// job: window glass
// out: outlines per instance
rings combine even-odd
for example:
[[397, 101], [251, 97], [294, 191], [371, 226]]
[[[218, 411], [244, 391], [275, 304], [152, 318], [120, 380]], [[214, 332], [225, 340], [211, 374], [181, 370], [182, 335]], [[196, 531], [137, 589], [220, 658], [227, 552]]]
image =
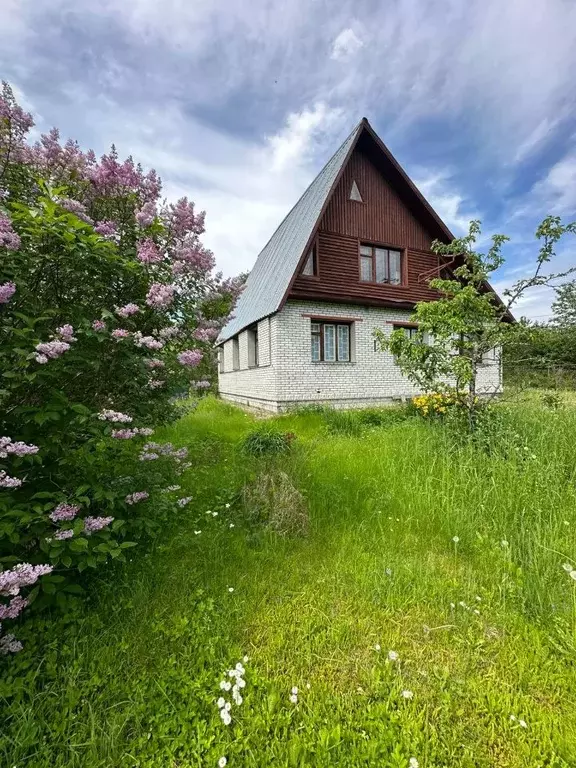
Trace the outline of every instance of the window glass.
[[401, 284], [401, 255], [399, 251], [392, 251], [392, 250], [388, 252], [389, 254], [389, 275], [390, 283], [395, 284]]
[[303, 275], [311, 276], [315, 276], [315, 249], [313, 246], [310, 250], [306, 259], [302, 272]]
[[376, 282], [383, 283], [388, 281], [388, 251], [383, 249], [375, 248], [375, 254]]
[[358, 188], [356, 181], [353, 181], [350, 194], [350, 199], [359, 202], [363, 202], [363, 200]]
[[338, 325], [338, 360], [345, 362], [349, 361], [350, 337], [350, 329], [348, 325]]
[[317, 362], [321, 360], [321, 342], [320, 335], [312, 333], [311, 338], [311, 357], [313, 362]]
[[336, 361], [335, 329], [335, 325], [324, 325], [324, 361]]
[[370, 257], [361, 256], [361, 280], [363, 281], [372, 282], [373, 278], [372, 273], [372, 258]]

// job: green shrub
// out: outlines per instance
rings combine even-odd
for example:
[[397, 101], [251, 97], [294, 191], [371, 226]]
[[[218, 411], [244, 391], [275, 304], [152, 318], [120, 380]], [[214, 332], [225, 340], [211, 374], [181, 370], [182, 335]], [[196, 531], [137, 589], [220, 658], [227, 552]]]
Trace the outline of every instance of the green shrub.
[[291, 449], [292, 442], [295, 438], [293, 433], [280, 431], [272, 425], [263, 424], [250, 432], [244, 439], [242, 443], [242, 450], [249, 455], [258, 457], [275, 455], [285, 453]]

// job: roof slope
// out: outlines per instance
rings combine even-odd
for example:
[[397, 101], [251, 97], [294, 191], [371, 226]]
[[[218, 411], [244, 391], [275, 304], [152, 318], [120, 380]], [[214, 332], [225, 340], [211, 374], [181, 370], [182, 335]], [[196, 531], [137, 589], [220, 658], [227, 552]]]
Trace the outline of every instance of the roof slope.
[[217, 343], [227, 340], [249, 325], [275, 312], [279, 309], [301, 257], [339, 176], [363, 126], [362, 120], [331, 158], [281, 223], [259, 255], [236, 305], [233, 317], [221, 331]]

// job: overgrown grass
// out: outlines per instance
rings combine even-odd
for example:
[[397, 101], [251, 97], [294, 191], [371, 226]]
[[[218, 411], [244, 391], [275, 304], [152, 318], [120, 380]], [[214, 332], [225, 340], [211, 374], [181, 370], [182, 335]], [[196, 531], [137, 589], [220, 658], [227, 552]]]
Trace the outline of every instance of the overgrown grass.
[[[72, 623], [38, 620], [23, 631], [26, 651], [4, 663], [0, 765], [55, 768], [166, 767], [213, 766], [225, 755], [229, 766], [408, 766], [411, 756], [422, 766], [574, 766], [576, 751], [576, 712], [573, 699], [576, 642], [575, 583], [561, 566], [576, 559], [576, 411], [525, 403], [504, 414], [500, 432], [483, 445], [457, 442], [446, 428], [414, 418], [347, 416], [346, 429], [333, 428], [334, 417], [323, 412], [285, 415], [272, 420], [279, 430], [296, 434], [292, 451], [275, 459], [307, 501], [311, 523], [307, 537], [282, 537], [244, 522], [239, 491], [262, 471], [261, 460], [247, 456], [239, 446], [255, 425], [254, 418], [220, 402], [210, 400], [172, 427], [164, 437], [189, 445], [194, 464], [182, 492], [193, 496], [189, 519], [158, 542], [154, 552], [137, 556], [118, 585], [105, 578], [93, 604]], [[247, 653], [245, 703], [232, 709], [232, 724], [225, 727], [218, 715], [219, 680]], [[299, 688], [297, 704], [288, 700], [293, 685]], [[388, 661], [390, 649], [400, 660]]]

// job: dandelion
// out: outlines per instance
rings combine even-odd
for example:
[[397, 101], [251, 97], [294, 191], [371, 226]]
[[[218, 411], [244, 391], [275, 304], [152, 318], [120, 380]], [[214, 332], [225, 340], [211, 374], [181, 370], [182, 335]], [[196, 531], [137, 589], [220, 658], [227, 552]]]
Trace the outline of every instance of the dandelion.
[[563, 569], [568, 573], [569, 573], [573, 570], [573, 566], [569, 563], [564, 563], [562, 566]]
[[243, 658], [243, 662], [246, 663], [249, 661], [249, 658], [246, 654]]
[[244, 688], [246, 684], [245, 682], [246, 681], [241, 678], [240, 677], [237, 681], [237, 685], [240, 689]]
[[298, 696], [295, 694], [291, 694], [289, 698], [290, 702], [294, 704], [297, 704], [298, 702]]
[[409, 761], [409, 768], [419, 768], [419, 764], [418, 760], [414, 757], [411, 757]]
[[228, 587], [228, 589], [229, 593], [230, 593], [234, 592], [234, 588], [232, 587]]
[[521, 720], [518, 720], [519, 725], [523, 728], [527, 728], [527, 724], [523, 719], [519, 719]]
[[237, 706], [241, 705], [243, 701], [243, 699], [237, 688], [235, 689], [237, 690], [233, 690], [232, 695], [234, 701]]
[[295, 685], [293, 688], [292, 686], [291, 692], [293, 695], [297, 695], [298, 693], [298, 689]]
[[212, 512], [212, 516], [215, 517], [219, 516], [218, 515], [218, 513], [219, 512], [216, 511]]
[[413, 693], [411, 690], [406, 690], [408, 689], [404, 690], [403, 690], [401, 695], [402, 695], [403, 698], [409, 700], [413, 699], [414, 694]]
[[201, 530], [194, 530], [194, 534], [196, 535], [200, 535], [201, 534]]
[[235, 524], [234, 523], [230, 523], [229, 527], [232, 528], [236, 527], [235, 526]]
[[242, 675], [246, 674], [245, 673], [245, 669], [240, 661], [236, 665], [235, 670], [238, 672]]
[[226, 703], [225, 699], [223, 697], [219, 697], [217, 701], [217, 705], [219, 709], [225, 708], [224, 707]]
[[377, 643], [374, 647], [377, 652], [380, 652], [381, 650], [381, 645]]
[[226, 503], [225, 506], [226, 509], [229, 509], [231, 505], [229, 504], [231, 503]]
[[507, 548], [509, 546], [509, 542], [507, 540], [503, 540], [501, 541], [501, 545], [503, 548]]
[[221, 768], [225, 768], [225, 767], [227, 764], [227, 758], [224, 756], [222, 756], [218, 761], [218, 767]]
[[474, 614], [479, 615], [480, 615], [480, 611], [478, 609], [474, 609], [473, 612]]
[[570, 577], [574, 580], [576, 580], [576, 570], [572, 570], [569, 574]]
[[393, 662], [398, 661], [399, 658], [398, 653], [391, 649], [388, 653], [388, 660]]
[[510, 721], [514, 722], [515, 720], [516, 722], [516, 716], [512, 714], [510, 716]]
[[227, 691], [228, 691], [232, 688], [231, 683], [225, 680], [224, 680], [220, 682], [220, 689]]
[[388, 567], [385, 570], [386, 575], [388, 576], [392, 576], [392, 569]]
[[455, 544], [459, 543], [460, 539], [458, 536], [454, 536], [452, 539], [452, 540]]
[[306, 687], [309, 691], [310, 690], [311, 686], [310, 682], [308, 682], [306, 683]]
[[223, 708], [220, 712], [220, 716], [222, 720], [225, 725], [229, 725], [231, 723], [232, 719], [230, 713], [224, 709]]

